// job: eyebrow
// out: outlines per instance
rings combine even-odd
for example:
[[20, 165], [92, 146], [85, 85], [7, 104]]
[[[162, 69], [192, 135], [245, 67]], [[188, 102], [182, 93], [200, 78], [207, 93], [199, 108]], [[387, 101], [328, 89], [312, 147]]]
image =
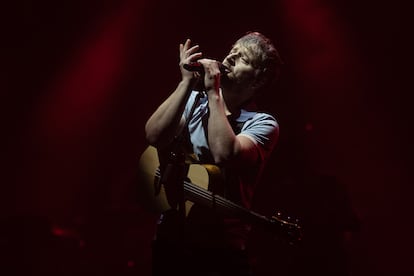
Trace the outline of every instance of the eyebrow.
[[244, 46], [242, 46], [236, 45], [235, 47], [234, 45], [230, 51], [230, 53], [231, 53], [235, 51], [239, 51], [242, 55], [248, 58], [250, 62], [254, 60], [254, 55], [253, 55], [251, 50], [248, 48]]

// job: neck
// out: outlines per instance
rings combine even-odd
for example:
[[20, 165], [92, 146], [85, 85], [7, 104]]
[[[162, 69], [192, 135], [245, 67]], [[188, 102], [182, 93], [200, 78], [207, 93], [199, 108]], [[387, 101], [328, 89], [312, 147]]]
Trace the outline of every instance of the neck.
[[230, 92], [223, 89], [222, 92], [222, 96], [224, 100], [227, 115], [232, 114], [234, 115], [239, 114], [241, 109], [251, 110], [255, 109], [256, 106], [254, 102], [251, 97], [249, 98], [245, 98], [240, 96], [242, 95], [246, 95], [246, 93], [244, 94], [243, 91], [239, 91], [235, 93]]
[[226, 113], [226, 115], [237, 114], [239, 111], [240, 113], [240, 105], [237, 97], [231, 94], [225, 93], [222, 92], [222, 96], [224, 101]]

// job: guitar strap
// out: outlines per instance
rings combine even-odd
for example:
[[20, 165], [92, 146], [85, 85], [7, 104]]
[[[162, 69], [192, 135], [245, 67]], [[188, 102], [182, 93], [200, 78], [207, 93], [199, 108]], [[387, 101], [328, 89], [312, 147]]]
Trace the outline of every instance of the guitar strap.
[[[186, 154], [187, 150], [183, 148], [185, 144], [185, 140], [189, 138], [189, 133], [188, 129], [189, 119], [187, 119], [184, 127], [180, 134], [174, 137], [174, 139], [170, 146], [165, 150], [158, 152], [160, 163], [160, 167], [161, 177], [159, 183], [157, 184], [156, 191], [159, 191], [161, 186], [163, 185], [167, 194], [167, 198], [169, 203], [172, 208], [176, 207], [184, 216], [185, 210], [183, 181], [186, 179], [188, 170], [188, 165], [186, 161], [187, 156]], [[201, 97], [203, 97], [203, 93], [199, 92], [196, 96], [191, 108], [188, 118], [191, 118], [198, 103]]]

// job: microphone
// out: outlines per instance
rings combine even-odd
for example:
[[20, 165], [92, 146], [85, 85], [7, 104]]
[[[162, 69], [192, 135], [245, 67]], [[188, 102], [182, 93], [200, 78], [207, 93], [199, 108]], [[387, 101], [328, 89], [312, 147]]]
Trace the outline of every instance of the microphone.
[[[204, 68], [202, 64], [198, 62], [192, 62], [188, 64], [184, 64], [183, 66], [186, 70], [194, 72], [204, 73]], [[221, 63], [219, 63], [219, 69], [221, 74], [224, 74], [230, 72], [228, 68]]]

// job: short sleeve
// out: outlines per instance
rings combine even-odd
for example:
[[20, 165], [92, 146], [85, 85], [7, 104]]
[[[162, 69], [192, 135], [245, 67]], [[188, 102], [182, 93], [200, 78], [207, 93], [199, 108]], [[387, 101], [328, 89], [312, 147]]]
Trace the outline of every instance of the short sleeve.
[[274, 148], [277, 142], [279, 135], [279, 125], [276, 119], [272, 115], [265, 113], [257, 113], [249, 120], [244, 124], [241, 131], [239, 135], [245, 136], [251, 139], [259, 148], [262, 160], [265, 160]]

